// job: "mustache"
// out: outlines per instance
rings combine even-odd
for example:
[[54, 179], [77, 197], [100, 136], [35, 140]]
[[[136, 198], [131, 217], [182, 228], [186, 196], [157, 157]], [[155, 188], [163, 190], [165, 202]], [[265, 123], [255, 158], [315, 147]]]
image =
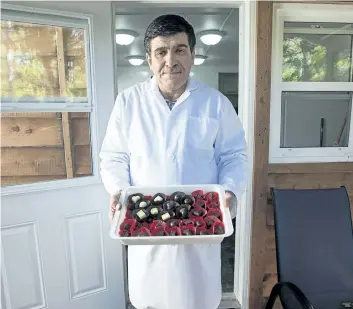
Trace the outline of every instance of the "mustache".
[[181, 71], [163, 71], [162, 74], [174, 74], [183, 73]]
[[162, 71], [163, 74], [171, 74], [182, 73], [182, 71], [180, 67], [178, 66], [176, 66], [170, 69], [167, 69]]

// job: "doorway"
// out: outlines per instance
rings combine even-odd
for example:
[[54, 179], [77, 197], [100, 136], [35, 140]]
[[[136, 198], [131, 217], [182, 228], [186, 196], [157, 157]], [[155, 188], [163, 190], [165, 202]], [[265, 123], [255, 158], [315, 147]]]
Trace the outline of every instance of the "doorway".
[[[249, 89], [250, 76], [244, 77], [244, 73], [249, 75], [250, 69], [245, 73], [245, 61], [249, 61], [250, 53], [243, 51], [250, 48], [252, 40], [248, 27], [252, 18], [251, 4], [240, 4], [239, 7], [223, 6], [212, 7], [208, 4], [186, 5], [181, 8], [159, 3], [144, 4], [140, 3], [114, 3], [113, 8], [115, 15], [115, 26], [116, 34], [129, 34], [133, 36], [132, 43], [118, 41], [123, 37], [117, 35], [114, 54], [117, 94], [127, 88], [152, 77], [146, 61], [143, 43], [145, 31], [150, 22], [159, 15], [171, 13], [183, 16], [194, 28], [197, 41], [195, 50], [198, 57], [190, 73], [190, 77], [218, 90], [224, 94], [232, 103], [242, 122], [247, 133], [248, 143], [250, 131], [245, 126], [251, 126], [253, 120], [244, 118], [248, 113], [250, 106], [243, 107], [241, 102], [250, 102], [251, 96]], [[248, 194], [244, 194], [243, 200], [239, 201], [237, 218], [233, 222], [235, 233], [230, 237], [226, 238], [222, 244], [222, 285], [223, 299], [219, 308], [240, 308], [240, 304], [247, 298], [248, 262], [250, 258], [250, 238], [249, 238], [251, 211], [248, 205]], [[202, 32], [213, 29], [222, 32], [223, 36], [220, 42], [215, 45], [207, 45], [201, 39]], [[134, 308], [129, 304], [128, 289], [128, 283], [125, 279], [125, 286], [128, 308]], [[125, 247], [125, 276], [128, 270], [126, 260], [128, 251]], [[241, 46], [242, 42], [246, 42], [247, 46]], [[243, 228], [248, 225], [248, 229]]]

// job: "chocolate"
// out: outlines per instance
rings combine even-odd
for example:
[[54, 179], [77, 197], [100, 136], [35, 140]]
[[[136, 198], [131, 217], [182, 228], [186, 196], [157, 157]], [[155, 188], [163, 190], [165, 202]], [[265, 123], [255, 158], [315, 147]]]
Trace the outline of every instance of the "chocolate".
[[180, 204], [182, 204], [182, 202], [183, 198], [187, 195], [183, 192], [177, 191], [172, 194], [171, 193], [170, 200], [171, 200], [176, 202]]

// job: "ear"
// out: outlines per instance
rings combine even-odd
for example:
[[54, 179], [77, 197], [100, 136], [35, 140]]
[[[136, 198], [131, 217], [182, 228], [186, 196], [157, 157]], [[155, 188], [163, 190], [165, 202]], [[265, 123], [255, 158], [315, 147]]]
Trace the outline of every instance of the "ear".
[[195, 48], [194, 48], [191, 54], [192, 60], [192, 65], [194, 63], [195, 57]]

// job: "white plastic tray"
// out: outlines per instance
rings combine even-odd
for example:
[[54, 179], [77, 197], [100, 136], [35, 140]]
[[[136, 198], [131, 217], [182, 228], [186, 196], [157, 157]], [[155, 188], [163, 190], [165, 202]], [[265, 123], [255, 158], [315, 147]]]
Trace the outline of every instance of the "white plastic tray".
[[[155, 187], [133, 186], [122, 192], [121, 198], [122, 208], [120, 211], [116, 211], [111, 224], [110, 233], [110, 238], [120, 240], [123, 245], [155, 245], [178, 244], [210, 244], [221, 243], [225, 237], [232, 235], [233, 231], [233, 227], [229, 209], [224, 207], [225, 192], [222, 186], [218, 185], [208, 185], [203, 184], [201, 185], [183, 185], [175, 186]], [[176, 191], [181, 191], [190, 194], [196, 190], [202, 190], [206, 193], [211, 191], [219, 193], [220, 206], [223, 216], [223, 221], [225, 229], [225, 234], [217, 235], [169, 236], [134, 237], [123, 237], [119, 236], [119, 228], [125, 217], [127, 200], [130, 195], [136, 193], [141, 193], [145, 195], [153, 195], [157, 193], [163, 193], [169, 195]]]

